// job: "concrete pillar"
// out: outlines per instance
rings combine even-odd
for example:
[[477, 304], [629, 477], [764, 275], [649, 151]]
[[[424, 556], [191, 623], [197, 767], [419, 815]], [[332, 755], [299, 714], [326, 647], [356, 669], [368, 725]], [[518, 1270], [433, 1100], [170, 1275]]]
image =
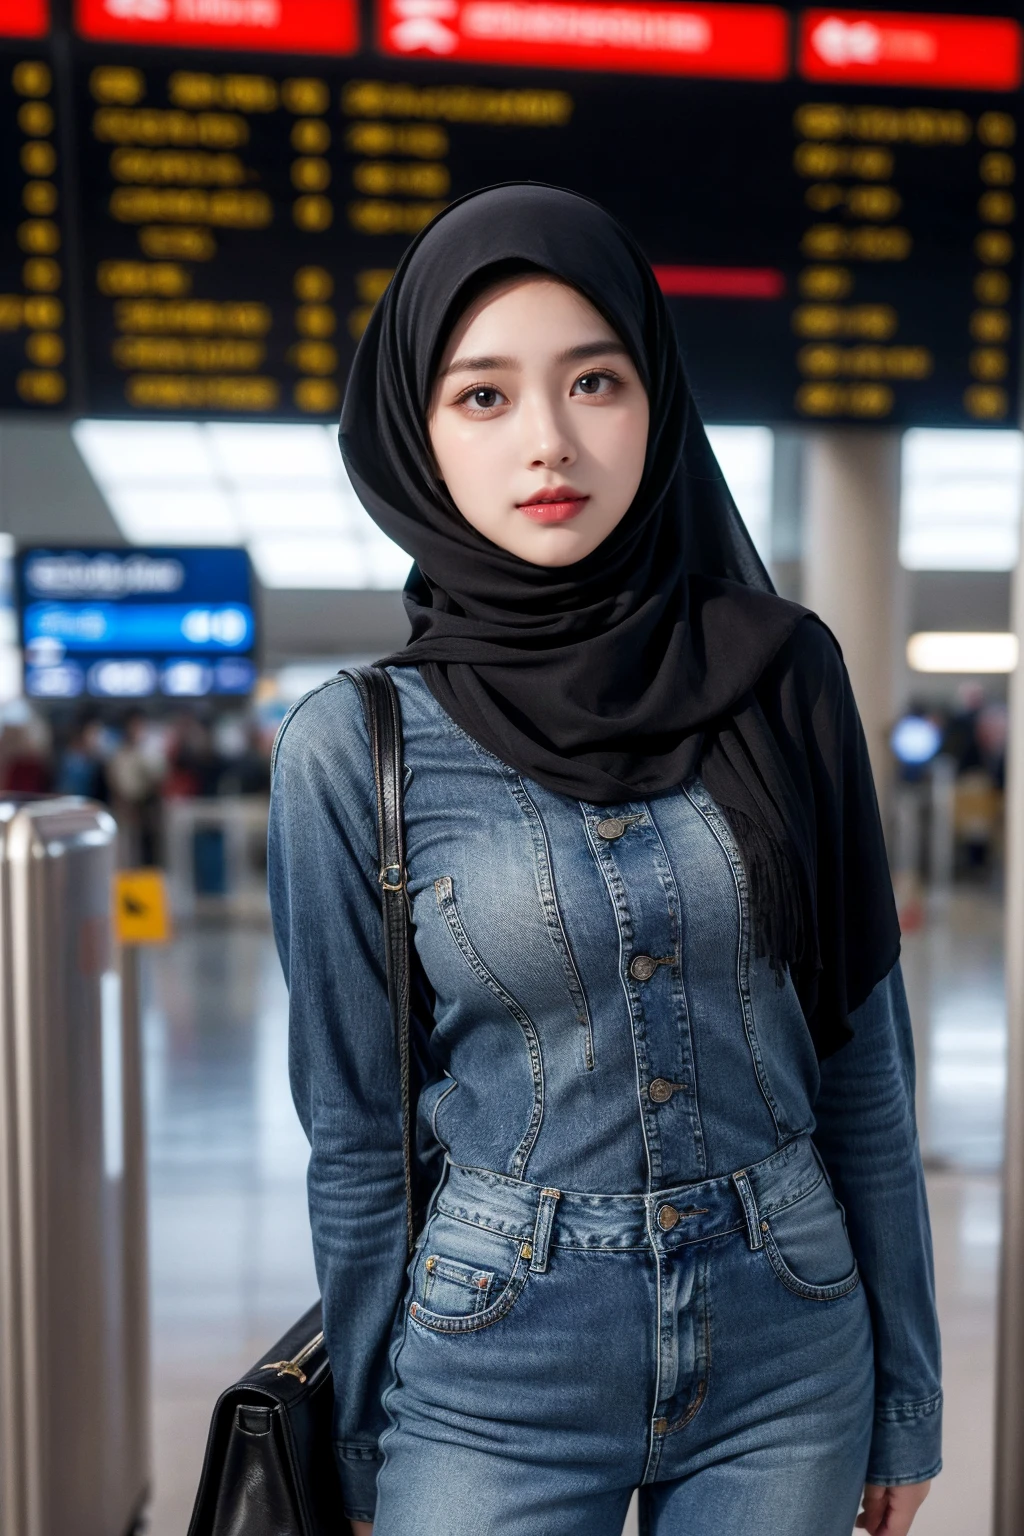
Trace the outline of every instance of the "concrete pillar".
[[[1004, 1165], [1003, 1220], [997, 1357], [996, 1430], [996, 1470], [993, 1529], [996, 1536], [1019, 1536], [1024, 1529], [1024, 1265], [1024, 659], [1010, 681], [1010, 736], [1006, 784], [1006, 979], [1008, 1035]], [[1024, 559], [1018, 563], [1014, 584], [1013, 623], [1024, 653]]]
[[841, 645], [864, 726], [883, 814], [888, 803], [892, 769], [888, 740], [893, 723], [904, 707], [906, 692], [905, 648], [907, 615], [905, 574], [898, 562], [900, 467], [900, 434], [891, 430], [838, 429], [808, 433], [803, 466], [803, 568], [802, 601], [829, 625]]

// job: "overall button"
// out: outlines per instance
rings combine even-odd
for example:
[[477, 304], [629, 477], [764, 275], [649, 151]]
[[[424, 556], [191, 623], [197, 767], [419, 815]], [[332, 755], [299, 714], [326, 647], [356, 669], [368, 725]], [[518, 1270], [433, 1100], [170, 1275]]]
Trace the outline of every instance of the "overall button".
[[671, 1230], [680, 1221], [680, 1214], [674, 1206], [666, 1204], [659, 1209], [657, 1217], [658, 1225], [665, 1231]]
[[628, 970], [632, 978], [639, 981], [649, 980], [655, 973], [659, 964], [658, 960], [648, 954], [639, 954], [632, 959]]
[[626, 829], [626, 822], [620, 817], [608, 817], [597, 823], [596, 830], [599, 836], [606, 840], [614, 840], [622, 836]]
[[660, 1077], [652, 1080], [648, 1088], [649, 1097], [656, 1103], [666, 1103], [672, 1096], [676, 1085]]

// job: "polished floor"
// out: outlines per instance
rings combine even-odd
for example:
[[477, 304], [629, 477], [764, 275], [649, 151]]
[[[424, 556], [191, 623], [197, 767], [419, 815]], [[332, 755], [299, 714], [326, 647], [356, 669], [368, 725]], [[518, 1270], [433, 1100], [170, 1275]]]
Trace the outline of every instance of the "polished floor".
[[[317, 1295], [303, 1197], [306, 1147], [291, 1105], [287, 1087], [285, 991], [268, 931], [254, 923], [186, 932], [167, 950], [147, 953], [144, 1028], [150, 1169], [154, 1416], [154, 1495], [150, 1517], [151, 1536], [185, 1536], [212, 1406], [219, 1391], [259, 1356]], [[989, 1526], [992, 1424], [993, 1316], [999, 1230], [999, 1177], [1005, 1024], [1001, 968], [1001, 913], [997, 900], [984, 892], [958, 893], [933, 908], [927, 925], [905, 942], [905, 963], [916, 1026], [919, 1064], [919, 1117], [929, 1173], [946, 1365], [946, 1469], [915, 1525], [915, 1536], [985, 1536]]]

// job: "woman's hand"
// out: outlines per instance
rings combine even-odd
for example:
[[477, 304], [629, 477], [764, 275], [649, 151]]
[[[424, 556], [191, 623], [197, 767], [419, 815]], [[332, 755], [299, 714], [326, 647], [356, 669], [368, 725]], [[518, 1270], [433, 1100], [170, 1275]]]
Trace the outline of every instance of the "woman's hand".
[[893, 1487], [864, 1485], [863, 1508], [856, 1521], [856, 1526], [867, 1531], [870, 1536], [906, 1536], [919, 1509], [930, 1489], [930, 1480], [919, 1483]]
[[371, 1522], [358, 1521], [352, 1520], [350, 1525], [352, 1536], [372, 1536], [373, 1527]]

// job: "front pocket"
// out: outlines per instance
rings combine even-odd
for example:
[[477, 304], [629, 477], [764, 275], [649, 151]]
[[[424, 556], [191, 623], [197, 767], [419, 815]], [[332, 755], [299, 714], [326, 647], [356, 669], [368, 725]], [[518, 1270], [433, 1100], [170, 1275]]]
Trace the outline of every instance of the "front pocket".
[[485, 1309], [494, 1281], [494, 1272], [479, 1269], [436, 1253], [429, 1253], [424, 1262], [423, 1304], [433, 1312], [456, 1317], [473, 1315]]
[[414, 1269], [409, 1316], [416, 1323], [437, 1333], [472, 1332], [489, 1326], [508, 1314], [520, 1295], [529, 1276], [530, 1250], [528, 1243], [450, 1216], [438, 1209], [431, 1218], [421, 1240], [421, 1252]]
[[823, 1176], [812, 1190], [761, 1223], [764, 1250], [778, 1278], [795, 1294], [811, 1300], [833, 1300], [849, 1294], [859, 1283], [859, 1272], [850, 1244], [842, 1211], [827, 1180]]

